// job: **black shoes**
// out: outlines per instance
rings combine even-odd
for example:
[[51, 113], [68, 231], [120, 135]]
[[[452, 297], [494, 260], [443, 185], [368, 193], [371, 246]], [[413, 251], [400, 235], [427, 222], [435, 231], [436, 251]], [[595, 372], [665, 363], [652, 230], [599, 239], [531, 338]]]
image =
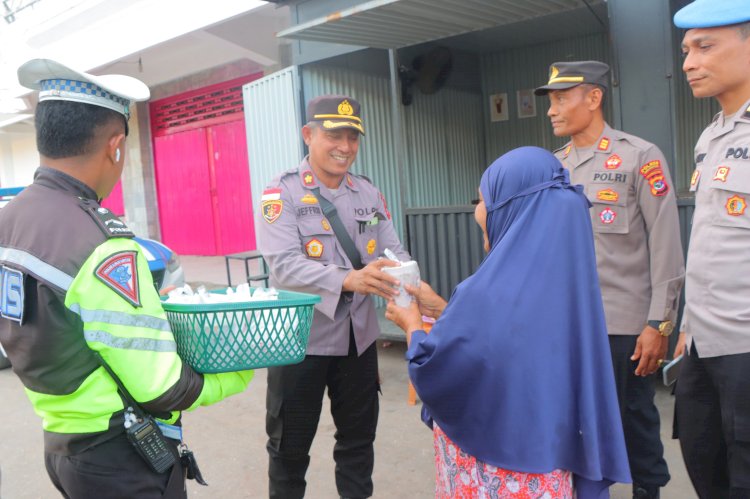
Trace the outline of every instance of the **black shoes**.
[[656, 486], [650, 486], [633, 483], [633, 499], [659, 499], [660, 495], [660, 487]]

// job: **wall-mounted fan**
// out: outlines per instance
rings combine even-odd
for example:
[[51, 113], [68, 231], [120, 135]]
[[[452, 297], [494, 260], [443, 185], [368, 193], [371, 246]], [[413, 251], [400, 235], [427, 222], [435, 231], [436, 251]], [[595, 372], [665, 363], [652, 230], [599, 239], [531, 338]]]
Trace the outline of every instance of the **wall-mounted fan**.
[[399, 69], [399, 75], [401, 83], [402, 104], [406, 106], [411, 104], [413, 99], [412, 86], [416, 85], [423, 94], [429, 95], [436, 92], [445, 85], [452, 69], [452, 55], [448, 47], [438, 46], [412, 59], [411, 68], [402, 65]]

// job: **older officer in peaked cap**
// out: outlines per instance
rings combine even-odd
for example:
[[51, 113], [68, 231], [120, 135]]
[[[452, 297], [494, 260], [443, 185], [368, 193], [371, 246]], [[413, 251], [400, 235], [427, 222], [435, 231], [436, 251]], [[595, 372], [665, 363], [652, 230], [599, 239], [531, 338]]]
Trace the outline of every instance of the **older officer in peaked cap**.
[[[149, 99], [149, 87], [134, 78], [120, 75], [93, 76], [48, 59], [33, 59], [18, 68], [19, 83], [40, 92], [35, 119], [40, 165], [32, 184], [0, 211], [0, 295], [1, 301], [0, 340], [37, 413], [43, 420], [46, 469], [55, 487], [67, 498], [185, 498], [185, 469], [197, 471], [189, 452], [178, 453], [181, 431], [179, 411], [213, 403], [246, 388], [253, 371], [199, 375], [181, 361], [145, 259], [127, 226], [99, 203], [113, 188], [123, 170], [130, 102]], [[150, 452], [159, 462], [145, 460], [128, 439], [126, 430], [147, 413], [159, 418], [158, 432], [152, 424], [137, 432], [163, 443], [162, 452]], [[118, 389], [113, 376], [119, 378], [129, 395]]]
[[550, 104], [548, 112], [555, 136], [570, 137], [570, 141], [554, 153], [570, 172], [571, 183], [582, 184], [592, 205], [591, 214], [597, 262], [616, 383], [633, 482], [633, 498], [656, 498], [670, 477], [663, 455], [658, 411], [654, 404], [654, 373], [666, 357], [669, 336], [675, 322], [684, 273], [684, 265], [679, 230], [677, 206], [667, 163], [662, 153], [654, 144], [610, 127], [604, 120], [602, 105], [609, 83], [609, 66], [599, 61], [554, 62], [550, 67], [548, 83], [536, 89], [536, 95], [548, 95]]
[[715, 98], [722, 109], [703, 132], [695, 147], [695, 169], [689, 186], [696, 198], [687, 262], [685, 306], [676, 354], [684, 352], [683, 364], [676, 389], [675, 428], [692, 485], [701, 498], [717, 497], [750, 498], [750, 256], [750, 211], [746, 208], [750, 199], [750, 4], [744, 0], [697, 0], [677, 12], [674, 17], [675, 26], [686, 30], [682, 41], [683, 69], [694, 96], [698, 98]]
[[272, 181], [263, 193], [260, 207], [263, 219], [258, 225], [261, 250], [269, 265], [272, 284], [282, 288], [317, 294], [323, 299], [315, 308], [306, 359], [299, 365], [272, 368], [268, 370], [267, 420], [270, 498], [292, 499], [304, 497], [310, 448], [317, 428], [324, 391], [328, 390], [333, 418], [337, 429], [335, 436], [336, 486], [341, 497], [364, 498], [372, 495], [373, 446], [378, 415], [378, 384], [376, 340], [379, 330], [372, 294], [390, 299], [396, 280], [380, 269], [394, 263], [379, 258], [387, 247], [403, 260], [410, 259], [398, 240], [384, 197], [368, 178], [349, 172], [358, 152], [360, 138], [365, 132], [359, 102], [348, 96], [326, 95], [310, 100], [307, 109], [307, 123], [301, 131], [309, 152], [300, 165], [281, 174]]

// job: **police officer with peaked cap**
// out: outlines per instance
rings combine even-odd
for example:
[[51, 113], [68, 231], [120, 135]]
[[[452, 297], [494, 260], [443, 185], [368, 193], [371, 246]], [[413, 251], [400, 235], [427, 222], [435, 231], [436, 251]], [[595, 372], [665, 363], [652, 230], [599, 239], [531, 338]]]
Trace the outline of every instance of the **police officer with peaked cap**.
[[690, 478], [699, 497], [750, 498], [750, 257], [750, 211], [746, 208], [750, 199], [750, 6], [746, 0], [697, 0], [678, 11], [674, 17], [675, 26], [686, 29], [682, 43], [683, 70], [695, 98], [715, 98], [722, 109], [703, 132], [695, 147], [695, 168], [689, 188], [695, 194], [695, 209], [688, 252], [685, 295], [686, 301], [676, 354], [684, 352], [682, 367], [676, 388], [675, 427]]
[[680, 239], [677, 206], [667, 163], [662, 153], [654, 144], [610, 127], [604, 120], [602, 105], [608, 85], [609, 65], [596, 61], [555, 62], [550, 66], [548, 84], [534, 90], [537, 95], [548, 95], [550, 104], [548, 113], [555, 136], [570, 137], [571, 141], [554, 153], [570, 172], [571, 183], [582, 184], [592, 205], [591, 214], [599, 276], [619, 400], [633, 483], [633, 498], [656, 498], [670, 477], [663, 455], [658, 411], [654, 403], [654, 374], [667, 353], [668, 341], [676, 316], [684, 274], [684, 265]]
[[[315, 308], [306, 358], [298, 365], [270, 368], [268, 373], [267, 416], [270, 497], [291, 499], [304, 497], [306, 486], [305, 475], [309, 462], [309, 452], [318, 424], [323, 394], [327, 387], [336, 428], [334, 454], [337, 490], [342, 497], [364, 498], [372, 495], [373, 446], [379, 407], [376, 339], [380, 335], [372, 294], [388, 299], [393, 296], [395, 280], [381, 269], [395, 264], [379, 257], [387, 247], [403, 260], [410, 259], [399, 242], [384, 197], [368, 178], [350, 172], [364, 131], [359, 102], [348, 96], [326, 95], [310, 100], [307, 109], [307, 123], [302, 129], [303, 138], [309, 149], [309, 155], [297, 166], [275, 177], [263, 193], [261, 203], [262, 221], [258, 224], [261, 250], [269, 265], [271, 283], [281, 288], [317, 294], [323, 299]], [[332, 206], [338, 215], [329, 213]]]
[[160, 418], [160, 427], [175, 455], [181, 436], [180, 411], [206, 405], [245, 389], [253, 371], [200, 375], [182, 363], [145, 259], [127, 226], [98, 203], [112, 191], [124, 166], [130, 102], [148, 100], [149, 89], [135, 78], [119, 75], [93, 76], [48, 59], [33, 59], [18, 68], [19, 83], [40, 92], [35, 118], [40, 164], [32, 184], [0, 211], [0, 270], [2, 274], [0, 340], [37, 413], [43, 418], [46, 469], [55, 487], [68, 498], [185, 498], [185, 470], [179, 460], [163, 474], [152, 470], [130, 442], [125, 432], [132, 409], [95, 353], [102, 357], [142, 409]]

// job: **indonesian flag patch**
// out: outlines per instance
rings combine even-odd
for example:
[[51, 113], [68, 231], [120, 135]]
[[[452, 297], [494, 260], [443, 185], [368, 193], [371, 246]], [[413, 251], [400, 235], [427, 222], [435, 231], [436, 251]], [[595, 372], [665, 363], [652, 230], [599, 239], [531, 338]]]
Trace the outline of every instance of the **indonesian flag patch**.
[[125, 251], [113, 255], [104, 260], [95, 270], [95, 274], [102, 282], [135, 307], [141, 307], [139, 289], [136, 253], [133, 251]]

